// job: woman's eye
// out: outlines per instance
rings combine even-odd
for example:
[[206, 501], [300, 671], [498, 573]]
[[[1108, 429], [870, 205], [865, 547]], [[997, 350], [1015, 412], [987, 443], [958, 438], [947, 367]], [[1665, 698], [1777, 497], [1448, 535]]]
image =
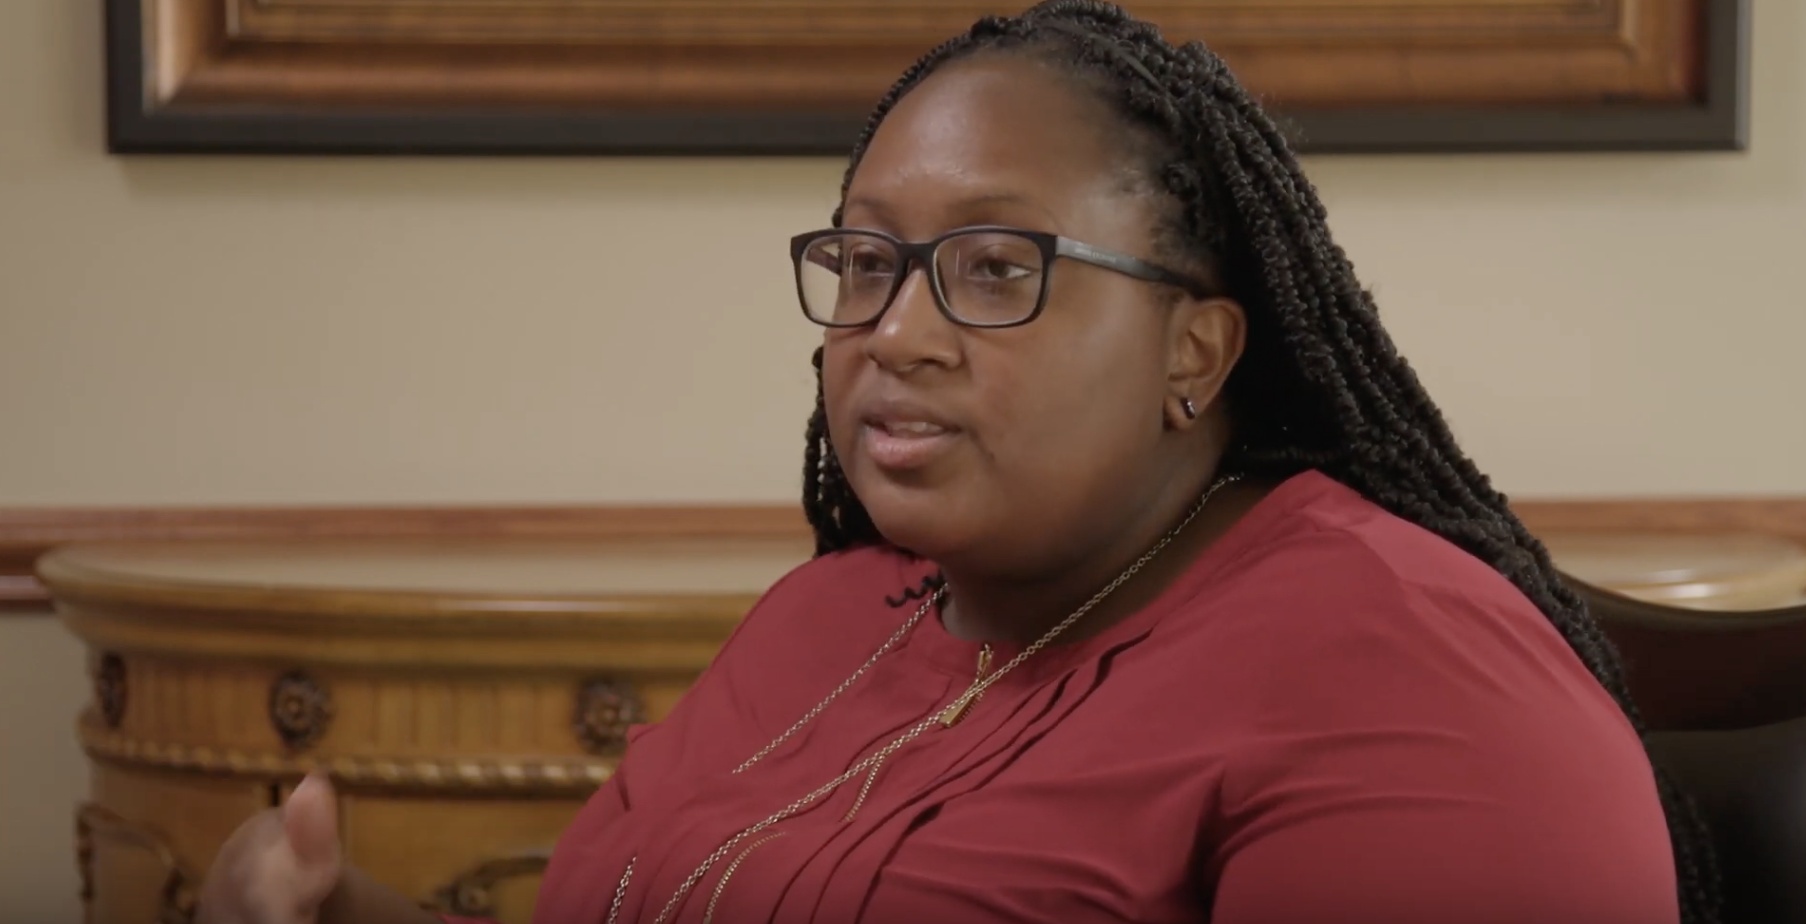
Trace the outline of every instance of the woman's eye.
[[971, 267], [971, 274], [976, 278], [984, 281], [1007, 282], [1017, 281], [1032, 275], [1033, 270], [1008, 260], [992, 257], [976, 259]]
[[892, 262], [888, 255], [876, 249], [854, 250], [846, 256], [844, 263], [845, 270], [849, 275], [862, 276], [888, 275], [892, 270]]

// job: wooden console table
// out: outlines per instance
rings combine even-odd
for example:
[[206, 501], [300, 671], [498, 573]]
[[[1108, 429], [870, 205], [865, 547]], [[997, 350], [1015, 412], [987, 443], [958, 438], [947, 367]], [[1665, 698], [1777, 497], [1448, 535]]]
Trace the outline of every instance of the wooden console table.
[[77, 728], [93, 767], [92, 800], [78, 810], [79, 855], [89, 924], [177, 924], [190, 919], [199, 881], [227, 835], [247, 817], [276, 803], [309, 768], [328, 768], [340, 787], [342, 831], [349, 861], [432, 908], [523, 923], [529, 920], [545, 855], [588, 794], [610, 774], [628, 724], [663, 717], [764, 589], [811, 551], [799, 539], [600, 542], [145, 544], [68, 547], [48, 554], [38, 567], [66, 624], [88, 646], [95, 693]]
[[[88, 646], [95, 694], [78, 727], [93, 766], [92, 799], [78, 810], [80, 857], [89, 924], [179, 924], [190, 919], [199, 880], [227, 835], [249, 815], [274, 805], [309, 768], [325, 767], [338, 781], [347, 859], [434, 909], [526, 924], [547, 850], [591, 791], [610, 774], [628, 724], [664, 716], [764, 589], [810, 553], [806, 533], [768, 538], [710, 539], [359, 541], [104, 544], [66, 547], [46, 555], [38, 569], [64, 621]], [[1719, 608], [1777, 605], [1806, 587], [1806, 554], [1781, 542], [1757, 538], [1574, 535], [1548, 537], [1559, 564], [1595, 584], [1646, 598]]]

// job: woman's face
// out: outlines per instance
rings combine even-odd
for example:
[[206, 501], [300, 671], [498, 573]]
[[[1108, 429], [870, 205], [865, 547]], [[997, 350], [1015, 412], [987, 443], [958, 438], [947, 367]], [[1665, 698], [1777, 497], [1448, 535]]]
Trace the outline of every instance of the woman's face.
[[[1145, 514], [1187, 467], [1194, 478], [1207, 462], [1199, 433], [1174, 412], [1183, 394], [1204, 410], [1239, 349], [1239, 325], [1212, 320], [1219, 307], [1102, 268], [1064, 259], [1053, 262], [1047, 305], [1036, 321], [1014, 328], [976, 329], [955, 325], [938, 311], [926, 275], [914, 269], [876, 326], [826, 332], [823, 382], [831, 442], [851, 485], [886, 539], [930, 558], [1024, 576], [1082, 554]], [[995, 54], [944, 66], [903, 98], [877, 130], [847, 192], [843, 224], [921, 242], [962, 226], [997, 225], [1054, 233], [1117, 252], [1154, 260], [1155, 203], [1126, 169], [1114, 114], [1045, 64]], [[1199, 333], [1236, 341], [1217, 361], [1199, 353]]]

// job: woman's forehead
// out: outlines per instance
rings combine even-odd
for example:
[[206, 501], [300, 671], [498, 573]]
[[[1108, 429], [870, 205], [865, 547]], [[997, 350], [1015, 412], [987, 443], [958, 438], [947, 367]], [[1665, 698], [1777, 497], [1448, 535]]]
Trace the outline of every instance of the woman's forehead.
[[855, 172], [846, 203], [847, 215], [897, 220], [901, 213], [934, 210], [1066, 213], [1112, 187], [1120, 169], [1100, 121], [1110, 118], [1109, 111], [1047, 65], [1017, 57], [996, 55], [951, 64], [931, 75], [901, 100], [880, 125]]

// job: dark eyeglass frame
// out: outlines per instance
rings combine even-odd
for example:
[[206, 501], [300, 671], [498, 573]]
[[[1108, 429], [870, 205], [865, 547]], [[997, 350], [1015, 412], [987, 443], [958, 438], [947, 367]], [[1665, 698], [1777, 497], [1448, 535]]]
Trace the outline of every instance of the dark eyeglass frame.
[[[1208, 298], [1212, 293], [1202, 281], [1153, 263], [1047, 232], [1008, 227], [983, 225], [958, 228], [927, 241], [909, 242], [876, 230], [833, 228], [799, 234], [791, 239], [791, 252], [800, 307], [811, 322], [826, 327], [844, 329], [875, 326], [892, 305], [905, 280], [913, 273], [912, 265], [925, 269], [938, 311], [951, 322], [968, 328], [995, 329], [1019, 326], [1035, 321], [1046, 306], [1054, 260], [1063, 257], [1106, 269], [1143, 281], [1178, 287], [1195, 298]], [[971, 321], [957, 316], [949, 305], [935, 257], [940, 247], [951, 239], [978, 234], [1009, 234], [1026, 240], [1038, 247], [1042, 260], [1040, 287], [1034, 309], [1021, 320], [988, 323]], [[803, 283], [803, 258], [810, 245], [821, 239], [838, 236], [864, 236], [889, 243], [899, 254], [899, 265], [882, 306], [868, 319], [857, 322], [825, 322], [810, 313]]]

